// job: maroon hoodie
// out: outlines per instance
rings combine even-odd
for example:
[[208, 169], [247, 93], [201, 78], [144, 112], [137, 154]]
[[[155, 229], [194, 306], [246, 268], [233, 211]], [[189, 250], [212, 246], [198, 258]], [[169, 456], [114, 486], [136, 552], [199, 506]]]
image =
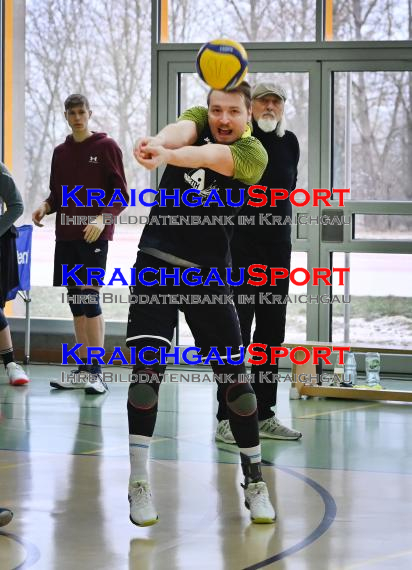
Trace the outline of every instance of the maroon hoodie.
[[[61, 225], [61, 214], [68, 216], [95, 216], [102, 213], [107, 213], [118, 216], [126, 207], [117, 200], [111, 207], [107, 206], [115, 188], [120, 189], [125, 202], [129, 200], [122, 159], [122, 153], [116, 142], [104, 133], [94, 133], [82, 142], [75, 142], [72, 135], [68, 136], [64, 142], [55, 148], [52, 159], [50, 181], [50, 194], [46, 200], [51, 209], [51, 213], [56, 212], [56, 240], [70, 241], [84, 239], [83, 231], [87, 223], [82, 225]], [[76, 197], [86, 206], [80, 207], [72, 199], [68, 199], [66, 207], [62, 207], [62, 185], [67, 185], [69, 191], [78, 185], [83, 185], [81, 189], [76, 192]], [[105, 196], [102, 200], [106, 207], [100, 207], [95, 200], [92, 206], [87, 207], [87, 188], [101, 189], [105, 192]], [[106, 225], [99, 239], [113, 240], [114, 225]]]

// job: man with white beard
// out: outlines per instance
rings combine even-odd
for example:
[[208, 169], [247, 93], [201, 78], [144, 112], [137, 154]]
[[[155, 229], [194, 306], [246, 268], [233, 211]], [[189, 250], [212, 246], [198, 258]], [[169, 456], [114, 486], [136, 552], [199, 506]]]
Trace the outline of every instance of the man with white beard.
[[[285, 129], [284, 113], [286, 94], [281, 86], [268, 83], [258, 83], [252, 91], [253, 134], [262, 143], [268, 154], [269, 160], [267, 167], [259, 184], [271, 188], [287, 189], [289, 193], [296, 188], [297, 168], [300, 153], [298, 141], [294, 133]], [[237, 225], [231, 243], [232, 262], [234, 270], [257, 263], [269, 266], [290, 269], [291, 249], [291, 225], [283, 222], [287, 216], [292, 217], [292, 209], [290, 199], [277, 201], [276, 207], [260, 207], [244, 206], [239, 215], [253, 217], [255, 223], [251, 225]], [[258, 293], [255, 286], [244, 284], [233, 289], [234, 299], [239, 318], [244, 346], [248, 346], [251, 341], [251, 330], [254, 316], [256, 321], [253, 336], [253, 342], [279, 347], [284, 341], [286, 320], [286, 302], [271, 304], [259, 304], [259, 294], [269, 293], [280, 296], [282, 302], [288, 293], [290, 278], [278, 280], [276, 286], [260, 286]], [[264, 365], [253, 365], [251, 371], [253, 375], [252, 385], [257, 396], [260, 438], [288, 440], [298, 440], [303, 435], [298, 431], [281, 424], [271, 408], [276, 406], [278, 363], [270, 365], [270, 356], [268, 348], [268, 363]], [[219, 397], [219, 406], [217, 415], [218, 423], [215, 439], [228, 443], [235, 443], [227, 418], [226, 403]], [[272, 214], [281, 218], [279, 225], [261, 225], [258, 217], [263, 214]], [[239, 300], [243, 295], [254, 296], [256, 303], [242, 304]]]

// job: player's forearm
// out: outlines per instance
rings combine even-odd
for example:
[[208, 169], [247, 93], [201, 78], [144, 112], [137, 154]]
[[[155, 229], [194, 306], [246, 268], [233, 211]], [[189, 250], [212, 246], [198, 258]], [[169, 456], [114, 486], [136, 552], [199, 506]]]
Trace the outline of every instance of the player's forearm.
[[177, 149], [168, 151], [168, 156], [167, 163], [176, 166], [192, 168], [208, 168], [226, 176], [233, 176], [234, 172], [234, 162], [230, 148], [226, 145], [211, 144], [209, 145], [203, 145], [199, 147], [191, 146], [187, 146]]
[[155, 143], [159, 144], [168, 149], [177, 149], [194, 143], [197, 136], [196, 125], [191, 121], [181, 121], [181, 122], [170, 124], [164, 127], [154, 138]]

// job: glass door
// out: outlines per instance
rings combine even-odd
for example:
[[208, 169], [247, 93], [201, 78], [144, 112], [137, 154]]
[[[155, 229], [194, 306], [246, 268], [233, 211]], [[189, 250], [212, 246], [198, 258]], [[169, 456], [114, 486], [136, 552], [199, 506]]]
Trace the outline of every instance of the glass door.
[[[412, 163], [412, 81], [412, 62], [392, 61], [376, 62], [347, 61], [323, 64], [323, 97], [322, 138], [329, 143], [329, 152], [322, 155], [322, 185], [338, 188], [350, 188], [351, 192], [340, 211], [346, 223], [320, 238], [320, 264], [350, 268], [350, 276], [342, 288], [334, 278], [333, 293], [350, 297], [350, 303], [320, 306], [319, 323], [319, 339], [388, 348], [412, 348], [412, 195], [410, 187]], [[383, 356], [381, 370], [393, 373], [411, 373], [411, 356], [395, 354]]]
[[[312, 194], [312, 188], [319, 187], [320, 173], [319, 165], [320, 131], [319, 125], [320, 107], [320, 63], [308, 62], [300, 64], [295, 61], [286, 63], [267, 61], [262, 56], [262, 61], [253, 61], [253, 73], [248, 73], [248, 80], [252, 85], [260, 80], [280, 83], [289, 94], [285, 109], [287, 128], [295, 133], [299, 141], [301, 152], [297, 187], [306, 189]], [[158, 108], [159, 116], [157, 129], [168, 122], [174, 121], [183, 110], [195, 105], [205, 105], [208, 89], [200, 80], [194, 70], [194, 61], [196, 52], [190, 54], [185, 52], [178, 51], [168, 57], [187, 59], [187, 61], [162, 62], [168, 73], [159, 73], [159, 84], [158, 93], [160, 97]], [[301, 303], [302, 295], [308, 298], [318, 295], [317, 287], [311, 285], [299, 286], [291, 284], [290, 293], [291, 301], [288, 305], [288, 313], [286, 341], [300, 342], [316, 339], [318, 332], [318, 306], [314, 303]], [[292, 225], [293, 247], [292, 268], [310, 269], [318, 265], [319, 241], [319, 232], [316, 222], [302, 226]], [[193, 338], [182, 314], [179, 324], [178, 343], [182, 345], [193, 345]], [[318, 209], [309, 205], [298, 209], [300, 214], [306, 214], [314, 219]], [[164, 52], [160, 52], [160, 60], [165, 60], [168, 55]]]

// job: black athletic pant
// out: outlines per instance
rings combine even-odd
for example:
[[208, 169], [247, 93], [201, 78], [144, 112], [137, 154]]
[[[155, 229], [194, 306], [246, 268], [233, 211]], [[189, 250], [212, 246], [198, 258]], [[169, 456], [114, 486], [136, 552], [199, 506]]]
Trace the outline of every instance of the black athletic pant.
[[[229, 285], [221, 286], [217, 284], [192, 286], [182, 283], [178, 286], [173, 286], [171, 278], [166, 282], [171, 284], [165, 287], [157, 284], [152, 286], [144, 285], [136, 278], [137, 284], [129, 289], [132, 295], [127, 330], [127, 346], [136, 348], [136, 355], [142, 348], [150, 346], [157, 350], [162, 346], [170, 349], [178, 317], [179, 308], [183, 311], [194, 338], [196, 347], [200, 348], [202, 356], [207, 356], [212, 346], [216, 347], [220, 356], [224, 357], [227, 353], [227, 347], [231, 347], [233, 359], [239, 354], [242, 343], [239, 322], [233, 302], [207, 304], [190, 302], [179, 305], [169, 302], [155, 302], [161, 300], [163, 295], [193, 295], [206, 296], [219, 295], [222, 300], [224, 295], [230, 295]], [[243, 361], [239, 365], [227, 363], [225, 359], [225, 364], [220, 364], [215, 361], [210, 363], [215, 375], [219, 375], [218, 386], [219, 398], [228, 404], [228, 416], [235, 439], [240, 447], [253, 447], [259, 444], [257, 416], [255, 396], [248, 382], [241, 375], [245, 376], [245, 367]], [[129, 390], [128, 412], [129, 422], [129, 433], [152, 436], [157, 412], [157, 400], [150, 388], [146, 385], [135, 400], [131, 392], [136, 386], [130, 385]], [[161, 379], [166, 367], [158, 365], [148, 366], [140, 361], [133, 370], [137, 384], [151, 383], [150, 372], [155, 379], [152, 384], [157, 396]], [[150, 267], [156, 270], [164, 267], [170, 275], [175, 266], [142, 252], [138, 252], [135, 266], [137, 275], [141, 269]], [[145, 279], [150, 281], [161, 278], [159, 274], [147, 273]], [[203, 281], [211, 269], [202, 268]], [[225, 280], [224, 268], [219, 271], [220, 276]], [[251, 397], [255, 404], [250, 406]], [[235, 407], [241, 413], [234, 413]], [[180, 268], [181, 275], [185, 268]], [[197, 366], [201, 370], [202, 364]]]
[[[269, 346], [279, 346], [284, 342], [286, 321], [286, 312], [287, 306], [284, 301], [289, 289], [289, 278], [278, 280], [276, 286], [254, 286], [245, 284], [233, 288], [235, 303], [240, 323], [243, 344], [246, 348], [251, 342], [251, 332], [253, 319], [255, 316], [255, 328], [253, 334], [253, 342], [265, 344]], [[246, 251], [232, 243], [231, 249], [234, 268], [245, 267], [258, 263], [273, 267], [287, 268], [290, 272], [291, 248], [291, 242], [278, 242], [265, 247], [254, 246], [252, 250]], [[276, 405], [278, 384], [272, 375], [278, 375], [278, 363], [270, 365], [270, 353], [268, 349], [267, 353], [268, 359], [267, 364], [261, 365], [252, 365], [251, 371], [253, 378], [252, 386], [255, 392], [257, 399], [259, 422], [275, 415], [271, 408]], [[218, 422], [228, 417], [225, 402], [218, 394], [219, 405], [217, 415]], [[259, 299], [259, 295], [265, 296], [268, 292], [271, 300], [273, 294], [278, 296], [277, 302], [269, 304]], [[240, 301], [245, 301], [245, 295], [254, 297], [255, 302], [250, 304]]]

